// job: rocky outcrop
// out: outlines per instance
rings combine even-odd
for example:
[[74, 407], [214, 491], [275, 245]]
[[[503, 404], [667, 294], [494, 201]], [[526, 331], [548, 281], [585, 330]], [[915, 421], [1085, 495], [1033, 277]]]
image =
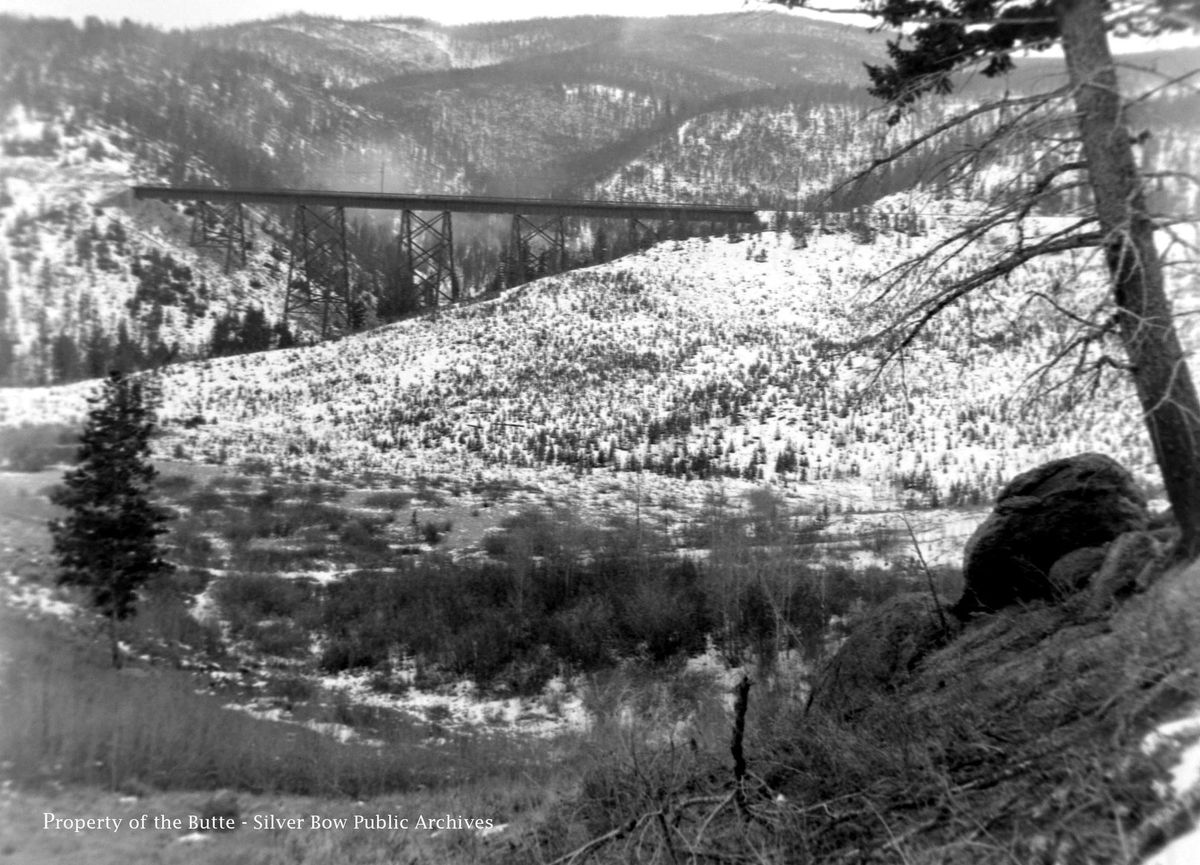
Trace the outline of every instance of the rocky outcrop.
[[943, 628], [932, 598], [925, 593], [906, 593], [885, 601], [861, 620], [818, 676], [809, 699], [809, 708], [842, 719], [848, 719], [868, 708], [881, 697], [889, 694], [906, 681], [918, 662], [931, 651], [948, 641], [953, 635]]
[[[977, 612], [996, 611], [1037, 600], [1060, 601], [1075, 599], [1072, 610], [1100, 614], [1116, 599], [1144, 588], [1159, 570], [1169, 545], [1167, 527], [1151, 531], [1145, 500], [1129, 472], [1107, 456], [1090, 453], [1049, 462], [1017, 477], [1002, 490], [993, 512], [968, 541], [965, 553], [964, 594], [945, 623], [927, 593], [897, 595], [863, 617], [834, 656], [818, 674], [809, 701], [810, 708], [842, 720], [854, 719], [904, 686], [917, 671], [918, 663], [962, 632], [961, 622]], [[1042, 607], [1065, 615], [1066, 606]]]
[[1137, 591], [1143, 591], [1148, 587], [1154, 576], [1161, 572], [1170, 547], [1169, 543], [1148, 531], [1136, 531], [1121, 535], [1110, 545], [1105, 558], [1090, 584], [1086, 611], [1091, 616], [1101, 616], [1112, 604]]
[[1064, 598], [1073, 595], [1086, 587], [1105, 562], [1107, 547], [1086, 547], [1071, 551], [1058, 559], [1050, 568], [1048, 578], [1055, 596]]
[[1082, 578], [1078, 571], [1068, 576], [1067, 563], [1078, 569], [1085, 564], [1080, 561], [1065, 563], [1058, 576], [1064, 581], [1057, 588], [1051, 578], [1051, 568], [1066, 555], [1080, 549], [1102, 547], [1126, 532], [1145, 530], [1149, 518], [1145, 500], [1128, 471], [1106, 455], [1087, 453], [1049, 462], [1016, 477], [1000, 493], [993, 511], [967, 542], [964, 558], [964, 594], [952, 611], [961, 620], [977, 612], [993, 611], [1011, 605], [1060, 596], [1059, 589], [1068, 581], [1077, 589]]

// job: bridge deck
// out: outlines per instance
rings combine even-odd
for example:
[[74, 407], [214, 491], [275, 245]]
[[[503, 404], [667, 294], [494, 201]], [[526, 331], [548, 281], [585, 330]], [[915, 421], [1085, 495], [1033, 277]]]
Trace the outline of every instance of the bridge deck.
[[161, 186], [133, 186], [134, 198], [170, 201], [194, 201], [326, 206], [349, 208], [482, 213], [489, 214], [604, 217], [654, 220], [709, 221], [740, 224], [754, 224], [757, 220], [754, 208], [741, 206], [670, 203], [666, 204], [606, 201], [540, 199], [481, 196], [426, 195], [310, 190]]

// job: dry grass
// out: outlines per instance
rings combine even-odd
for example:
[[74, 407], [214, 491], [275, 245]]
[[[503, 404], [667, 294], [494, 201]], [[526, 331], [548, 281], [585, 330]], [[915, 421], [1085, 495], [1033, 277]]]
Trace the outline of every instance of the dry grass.
[[161, 668], [135, 667], [114, 671], [94, 646], [73, 640], [60, 626], [27, 621], [6, 613], [0, 623], [0, 678], [5, 698], [0, 708], [0, 754], [5, 778], [28, 788], [63, 783], [97, 785], [113, 790], [133, 782], [156, 789], [233, 789], [312, 795], [361, 797], [461, 782], [463, 777], [510, 779], [542, 772], [545, 743], [520, 743], [502, 736], [463, 735], [444, 747], [426, 745], [420, 727], [392, 725], [398, 736], [384, 748], [338, 742], [296, 725], [279, 725], [223, 708], [217, 697], [195, 692], [200, 682], [187, 673]]
[[897, 694], [880, 696], [849, 725], [811, 712], [770, 712], [751, 719], [750, 770], [739, 809], [728, 756], [657, 751], [592, 768], [581, 800], [559, 810], [556, 836], [530, 836], [526, 853], [559, 862], [900, 862], [924, 865], [965, 863], [1093, 862], [1132, 863], [1162, 840], [1152, 828], [1163, 806], [1153, 783], [1166, 777], [1165, 758], [1145, 755], [1139, 746], [1148, 730], [1200, 697], [1200, 569], [1169, 573], [1147, 592], [1100, 619], [1083, 616], [1084, 602], [1007, 611], [976, 622], [951, 644], [927, 657]]

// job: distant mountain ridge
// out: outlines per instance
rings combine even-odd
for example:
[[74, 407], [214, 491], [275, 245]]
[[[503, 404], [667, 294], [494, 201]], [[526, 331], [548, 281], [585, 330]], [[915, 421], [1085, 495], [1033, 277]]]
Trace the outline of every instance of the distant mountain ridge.
[[880, 54], [883, 38], [858, 28], [792, 16], [775, 9], [710, 15], [657, 18], [624, 18], [613, 16], [585, 16], [448, 26], [411, 18], [347, 21], [303, 15], [194, 31], [197, 41], [263, 56], [296, 74], [323, 73], [329, 86], [347, 90], [373, 82], [395, 82], [411, 73], [498, 67], [539, 58], [569, 57], [584, 48], [602, 46], [609, 60], [640, 58], [697, 73], [706, 69], [728, 89], [829, 80], [847, 81], [858, 73], [857, 61]]
[[[662, 19], [578, 18], [448, 28], [410, 19], [350, 22], [301, 16], [205, 30], [164, 33], [141, 27], [0, 18], [0, 103], [50, 112], [68, 105], [172, 147], [168, 177], [185, 178], [196, 155], [216, 167], [224, 183], [378, 189], [381, 164], [385, 166], [384, 186], [399, 191], [545, 193], [547, 173], [561, 190], [581, 181], [544, 164], [549, 151], [530, 144], [544, 139], [562, 159], [575, 159], [624, 135], [677, 123], [708, 100], [768, 88], [803, 90], [814, 85], [859, 82], [863, 60], [881, 55], [881, 38], [848, 28], [764, 11], [724, 15]], [[629, 97], [623, 105], [590, 96], [595, 87], [621, 88]], [[554, 123], [564, 111], [580, 115], [583, 135]], [[603, 124], [609, 135], [598, 141], [585, 132], [591, 122]], [[490, 148], [486, 142], [497, 137], [512, 138], [512, 147]], [[512, 154], [524, 150], [542, 157], [513, 164]]]
[[[415, 18], [356, 22], [298, 16], [189, 32], [0, 16], [0, 139], [8, 160], [0, 165], [0, 222], [5, 225], [0, 380], [16, 383], [62, 382], [61, 370], [80, 368], [74, 357], [106, 355], [82, 344], [97, 325], [115, 341], [123, 319], [129, 340], [144, 357], [200, 356], [229, 329], [214, 318], [259, 313], [274, 327], [281, 313], [289, 214], [256, 211], [253, 267], [224, 277], [213, 254], [188, 248], [183, 208], [128, 207], [118, 191], [134, 182], [669, 200], [751, 204], [763, 210], [855, 209], [888, 195], [929, 186], [929, 167], [971, 143], [970, 133], [941, 147], [928, 147], [828, 202], [820, 194], [888, 147], [965, 103], [948, 101], [907, 125], [888, 130], [866, 90], [861, 63], [881, 57], [881, 35], [768, 10], [651, 20], [591, 17], [445, 27]], [[368, 305], [388, 299], [399, 279], [394, 226], [387, 215], [354, 218], [349, 241]], [[1195, 97], [1181, 96], [1147, 114], [1146, 164], [1179, 169], [1196, 164]], [[485, 226], [456, 223], [461, 275], [469, 294], [500, 285], [508, 227], [497, 220]], [[155, 236], [172, 263], [165, 271], [119, 245], [86, 303], [78, 299], [98, 261], [75, 232], [107, 232], [107, 219], [131, 234]], [[166, 307], [136, 300], [171, 267], [201, 275], [214, 297], [199, 320], [171, 311], [177, 291], [152, 292]], [[953, 209], [1012, 177], [1011, 166], [998, 165], [972, 189], [932, 186], [941, 207]], [[573, 227], [575, 260], [602, 260], [606, 242], [595, 224]], [[108, 158], [102, 194], [86, 176]], [[1137, 62], [1186, 63], [1191, 55], [1177, 52]], [[92, 142], [108, 155], [92, 160], [72, 142]], [[89, 205], [107, 211], [94, 228], [83, 217]], [[67, 222], [39, 221], [43, 214], [69, 214]], [[410, 297], [395, 305], [410, 313], [416, 302]], [[102, 308], [104, 321], [84, 321]], [[61, 279], [60, 291], [39, 287]]]

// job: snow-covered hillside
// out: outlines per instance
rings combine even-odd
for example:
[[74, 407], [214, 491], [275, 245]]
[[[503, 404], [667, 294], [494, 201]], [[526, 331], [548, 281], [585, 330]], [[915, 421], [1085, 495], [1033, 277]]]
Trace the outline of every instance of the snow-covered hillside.
[[286, 267], [262, 236], [248, 254], [248, 267], [225, 272], [222, 251], [204, 252], [190, 245], [191, 220], [182, 207], [133, 202], [128, 190], [131, 183], [159, 181], [154, 167], [162, 163], [161, 149], [105, 124], [45, 119], [16, 109], [0, 125], [5, 155], [0, 167], [0, 337], [5, 344], [7, 368], [0, 371], [0, 380], [42, 382], [76, 378], [114, 363], [114, 353], [127, 349], [158, 360], [207, 355], [216, 321], [225, 315], [261, 308], [271, 321], [281, 315]]
[[[1132, 394], [1119, 378], [1086, 400], [1032, 398], [1031, 375], [1070, 338], [1071, 322], [1054, 316], [1032, 290], [1082, 311], [1104, 297], [1080, 261], [1042, 262], [1009, 286], [998, 286], [945, 313], [909, 351], [880, 373], [881, 346], [864, 339], [887, 324], [905, 304], [905, 292], [872, 304], [879, 287], [868, 279], [946, 230], [935, 226], [932, 238], [881, 229], [868, 244], [856, 232], [812, 233], [803, 249], [782, 233], [662, 244], [642, 255], [529, 284], [498, 299], [421, 317], [325, 345], [174, 366], [162, 373], [164, 455], [232, 464], [261, 458], [280, 471], [357, 477], [379, 472], [401, 479], [419, 475], [516, 479], [560, 496], [627, 499], [636, 469], [649, 485], [644, 494], [700, 502], [713, 486], [772, 481], [790, 496], [870, 510], [904, 503], [967, 503], [988, 498], [1002, 482], [1039, 461], [1085, 450], [1110, 452], [1149, 481], [1155, 474]], [[64, 388], [0, 392], [0, 424], [77, 419], [89, 384]]]

